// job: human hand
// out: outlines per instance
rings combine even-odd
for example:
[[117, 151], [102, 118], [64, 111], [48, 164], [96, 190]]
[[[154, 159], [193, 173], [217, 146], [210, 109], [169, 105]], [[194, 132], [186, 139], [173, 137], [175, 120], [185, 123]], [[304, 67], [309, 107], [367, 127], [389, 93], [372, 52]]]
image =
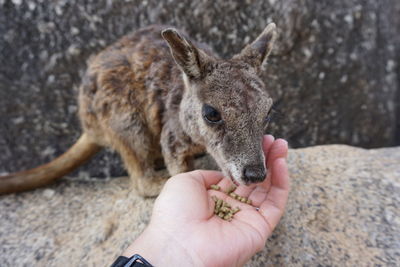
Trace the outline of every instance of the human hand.
[[[178, 264], [185, 266], [241, 266], [246, 262], [257, 252], [263, 249], [266, 241], [276, 226], [284, 212], [289, 190], [289, 180], [286, 162], [287, 152], [287, 142], [281, 139], [276, 140], [271, 136], [265, 136], [263, 142], [264, 151], [267, 162], [268, 173], [267, 178], [263, 183], [251, 186], [239, 186], [235, 191], [238, 195], [246, 197], [252, 200], [252, 205], [242, 203], [222, 193], [233, 183], [228, 179], [224, 179], [222, 173], [215, 171], [195, 171], [177, 175], [169, 179], [155, 203], [150, 224], [134, 243], [125, 251], [124, 255], [129, 257], [135, 253], [141, 255], [155, 266]], [[214, 195], [227, 202], [233, 207], [238, 207], [242, 210], [235, 214], [233, 220], [228, 222], [214, 215], [214, 202], [210, 196]], [[221, 192], [209, 189], [212, 184], [220, 184]]]

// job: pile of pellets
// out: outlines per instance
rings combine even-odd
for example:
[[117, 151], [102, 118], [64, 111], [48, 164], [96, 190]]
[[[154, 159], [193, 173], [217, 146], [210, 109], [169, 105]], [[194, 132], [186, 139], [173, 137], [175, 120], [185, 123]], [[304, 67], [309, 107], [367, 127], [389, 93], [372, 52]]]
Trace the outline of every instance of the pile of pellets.
[[[231, 221], [233, 218], [234, 214], [240, 211], [240, 207], [233, 208], [225, 201], [216, 197], [217, 196], [212, 196], [212, 198], [215, 204], [214, 210], [214, 214], [216, 215], [222, 219], [227, 221]], [[241, 202], [251, 205], [251, 200], [245, 197], [240, 196], [233, 192], [236, 188], [236, 186], [232, 185], [225, 193], [231, 197]], [[211, 185], [211, 189], [218, 191], [220, 191], [220, 186], [216, 185]]]

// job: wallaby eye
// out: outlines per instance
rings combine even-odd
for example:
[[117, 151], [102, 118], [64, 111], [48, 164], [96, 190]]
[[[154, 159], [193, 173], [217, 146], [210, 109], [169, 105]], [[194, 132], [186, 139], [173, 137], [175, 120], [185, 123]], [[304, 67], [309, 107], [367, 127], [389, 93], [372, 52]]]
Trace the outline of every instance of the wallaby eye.
[[212, 123], [218, 123], [222, 121], [220, 113], [214, 108], [206, 104], [204, 104], [202, 109], [202, 113], [203, 117], [207, 122]]

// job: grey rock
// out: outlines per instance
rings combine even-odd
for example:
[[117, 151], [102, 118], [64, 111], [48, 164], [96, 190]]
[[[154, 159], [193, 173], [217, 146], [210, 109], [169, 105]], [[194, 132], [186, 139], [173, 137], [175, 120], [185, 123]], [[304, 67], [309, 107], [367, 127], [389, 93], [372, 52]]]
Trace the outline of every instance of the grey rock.
[[[336, 1], [287, 0], [277, 1], [192, 1], [188, 0], [172, 1], [109, 1], [104, 0], [84, 2], [75, 0], [44, 1], [40, 0], [1, 0], [0, 5], [0, 147], [0, 172], [10, 172], [36, 166], [47, 161], [66, 150], [79, 136], [80, 128], [76, 113], [76, 93], [87, 59], [126, 33], [153, 23], [171, 24], [186, 30], [193, 38], [210, 44], [223, 57], [230, 57], [259, 34], [269, 21], [275, 21], [279, 29], [279, 40], [263, 77], [275, 100], [277, 111], [270, 130], [275, 135], [286, 138], [293, 147], [330, 143], [343, 143], [366, 147], [374, 147], [400, 144], [400, 95], [399, 86], [400, 30], [400, 2], [396, 0]], [[123, 175], [119, 158], [109, 153], [104, 153], [80, 170], [89, 171], [92, 176]], [[41, 153], [46, 150], [50, 145], [55, 153]]]
[[[398, 266], [400, 261], [400, 167], [400, 147], [371, 150], [367, 150], [341, 145], [332, 145], [290, 150], [288, 160], [291, 178], [291, 191], [285, 215], [262, 251], [254, 256], [246, 266]], [[127, 178], [106, 180], [82, 179], [69, 180], [65, 179], [50, 187], [20, 194], [0, 197], [1, 224], [0, 231], [0, 261], [2, 266], [66, 266], [108, 266], [143, 230], [149, 222], [154, 200], [141, 198], [129, 189], [129, 182]], [[212, 165], [209, 158], [204, 157], [197, 161], [197, 167], [208, 167]]]

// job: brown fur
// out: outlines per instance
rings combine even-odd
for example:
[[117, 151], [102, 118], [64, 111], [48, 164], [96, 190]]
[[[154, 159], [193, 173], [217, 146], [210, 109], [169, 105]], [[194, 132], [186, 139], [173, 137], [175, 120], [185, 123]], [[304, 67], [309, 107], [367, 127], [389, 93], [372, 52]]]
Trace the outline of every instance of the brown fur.
[[[254, 42], [243, 49], [241, 53], [229, 60], [222, 60], [216, 57], [207, 46], [193, 43], [175, 30], [160, 26], [150, 26], [126, 36], [91, 59], [79, 92], [79, 115], [83, 129], [86, 144], [79, 147], [91, 147], [93, 152], [100, 146], [108, 146], [119, 152], [135, 187], [140, 194], [146, 196], [154, 196], [158, 194], [167, 177], [154, 170], [156, 161], [164, 160], [170, 175], [190, 170], [193, 155], [207, 150], [214, 158], [222, 170], [236, 182], [247, 183], [258, 182], [264, 178], [266, 172], [261, 142], [265, 126], [264, 120], [273, 104], [258, 74], [261, 66], [270, 52], [275, 38], [275, 24], [270, 24]], [[222, 121], [216, 125], [207, 123], [202, 113], [204, 103], [219, 111]], [[40, 176], [45, 176], [42, 172], [32, 178], [26, 177], [26, 184], [31, 179], [42, 181], [33, 184], [42, 185], [65, 173], [48, 174], [46, 179]], [[20, 182], [18, 187], [9, 187], [1, 176], [0, 194], [29, 189], [33, 186], [24, 187]], [[243, 175], [246, 167], [252, 175]], [[13, 173], [6, 178], [11, 181]], [[25, 179], [19, 175], [21, 182]]]

